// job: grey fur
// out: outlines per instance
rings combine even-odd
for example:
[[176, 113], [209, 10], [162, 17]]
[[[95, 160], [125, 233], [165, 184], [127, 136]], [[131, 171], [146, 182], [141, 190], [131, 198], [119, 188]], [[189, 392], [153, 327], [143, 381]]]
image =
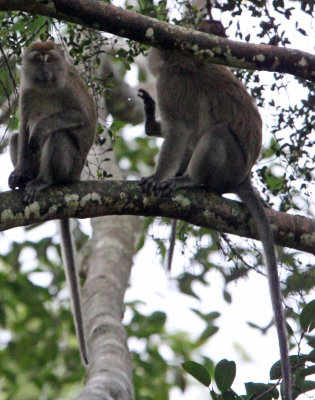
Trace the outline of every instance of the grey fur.
[[212, 64], [204, 65], [177, 53], [152, 49], [149, 56], [149, 66], [157, 78], [157, 97], [162, 121], [155, 120], [155, 102], [146, 91], [140, 90], [139, 95], [144, 101], [146, 117], [146, 135], [161, 137], [165, 139], [161, 150], [155, 172], [152, 176], [143, 178], [140, 184], [144, 192], [155, 191], [167, 195], [177, 188], [203, 186], [210, 190], [220, 194], [227, 193], [236, 193], [249, 209], [255, 221], [260, 238], [263, 244], [268, 272], [270, 291], [279, 343], [284, 387], [284, 400], [291, 400], [291, 368], [289, 362], [285, 320], [282, 305], [282, 300], [273, 235], [261, 199], [255, 192], [250, 179], [251, 170], [260, 153], [262, 138], [262, 121], [254, 101], [244, 86], [226, 67]]
[[[14, 169], [9, 178], [9, 187], [13, 190], [17, 188], [23, 189], [23, 200], [27, 203], [33, 202], [39, 192], [45, 188], [55, 184], [68, 183], [79, 180], [87, 156], [95, 137], [97, 118], [94, 103], [79, 73], [75, 68], [65, 57], [60, 47], [50, 40], [45, 42], [35, 42], [27, 48], [23, 57], [21, 76], [20, 97], [19, 105], [20, 117], [19, 133], [12, 136], [10, 143], [10, 154]], [[62, 219], [60, 223], [63, 255], [67, 278], [70, 288], [76, 330], [79, 342], [81, 357], [84, 363], [88, 365], [88, 356], [83, 324], [80, 296], [80, 288], [75, 263], [74, 247], [68, 219]]]

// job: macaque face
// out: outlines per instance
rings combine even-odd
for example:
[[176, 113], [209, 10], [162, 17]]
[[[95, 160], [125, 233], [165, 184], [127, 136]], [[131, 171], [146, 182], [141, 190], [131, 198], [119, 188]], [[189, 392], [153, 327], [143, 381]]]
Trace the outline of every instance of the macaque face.
[[23, 62], [23, 73], [27, 76], [30, 83], [44, 85], [53, 85], [62, 86], [64, 83], [64, 79], [66, 74], [67, 64], [61, 49], [51, 41], [46, 42], [36, 42], [29, 46], [24, 55]]

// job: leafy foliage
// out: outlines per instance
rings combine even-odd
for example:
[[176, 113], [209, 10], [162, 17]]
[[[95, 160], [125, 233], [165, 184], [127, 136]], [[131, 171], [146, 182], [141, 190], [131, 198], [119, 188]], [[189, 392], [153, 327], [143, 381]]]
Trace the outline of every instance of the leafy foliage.
[[182, 366], [186, 372], [187, 372], [198, 380], [199, 382], [208, 387], [211, 383], [211, 379], [210, 375], [207, 370], [204, 366], [192, 361], [187, 361], [182, 364]]
[[315, 327], [315, 300], [313, 300], [304, 307], [303, 310], [300, 315], [300, 322], [302, 329], [306, 332], [311, 332]]
[[[37, 242], [28, 241], [21, 243], [14, 242], [8, 253], [0, 255], [0, 303], [1, 337], [7, 338], [2, 343], [0, 354], [0, 373], [2, 381], [1, 399], [29, 400], [40, 397], [44, 392], [47, 399], [65, 396], [69, 396], [76, 391], [76, 384], [83, 379], [83, 371], [77, 349], [77, 345], [69, 302], [62, 299], [62, 292], [64, 288], [64, 273], [60, 263], [60, 254], [51, 238], [44, 238]], [[34, 256], [35, 266], [28, 271], [23, 270], [23, 252], [31, 250], [35, 252]], [[34, 274], [49, 275], [51, 284], [47, 286], [39, 285], [34, 278]]]
[[231, 386], [235, 378], [236, 374], [236, 366], [235, 362], [224, 359], [219, 362], [216, 366], [214, 374], [216, 383], [218, 387], [221, 392], [225, 392], [230, 389]]

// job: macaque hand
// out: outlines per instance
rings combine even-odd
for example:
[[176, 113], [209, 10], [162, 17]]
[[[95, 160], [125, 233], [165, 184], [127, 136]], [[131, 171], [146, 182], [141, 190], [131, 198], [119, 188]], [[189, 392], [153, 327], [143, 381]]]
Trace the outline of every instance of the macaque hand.
[[14, 190], [17, 188], [24, 188], [26, 184], [31, 178], [28, 173], [26, 169], [17, 166], [10, 175], [8, 179], [8, 184], [10, 189]]
[[143, 100], [144, 104], [145, 112], [147, 114], [155, 114], [155, 102], [148, 92], [147, 91], [143, 89], [139, 89], [138, 92], [138, 97], [139, 97]]

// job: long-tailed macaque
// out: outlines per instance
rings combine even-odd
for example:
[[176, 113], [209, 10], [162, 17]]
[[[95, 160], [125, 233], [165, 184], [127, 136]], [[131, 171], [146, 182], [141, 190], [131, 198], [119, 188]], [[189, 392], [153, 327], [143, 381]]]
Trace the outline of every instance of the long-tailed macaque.
[[[28, 47], [23, 57], [22, 63], [19, 108], [20, 116], [19, 134], [13, 135], [10, 142], [10, 152], [14, 170], [10, 175], [8, 183], [11, 189], [23, 189], [23, 199], [25, 203], [32, 203], [39, 192], [45, 188], [55, 184], [73, 182], [78, 180], [95, 137], [97, 118], [93, 100], [78, 72], [75, 68], [65, 57], [60, 47], [52, 41], [35, 42]], [[87, 366], [88, 362], [87, 348], [84, 331], [80, 298], [80, 288], [75, 263], [74, 247], [68, 219], [62, 219], [60, 223], [62, 244], [62, 251], [66, 272], [67, 279], [69, 284], [75, 323], [82, 360]]]
[[[140, 89], [138, 94], [144, 101], [146, 120], [146, 127], [145, 125], [146, 134], [151, 136], [158, 137], [162, 137], [161, 129], [156, 125], [159, 124], [155, 122], [155, 103], [149, 94], [145, 91]], [[223, 37], [227, 37], [225, 29], [221, 22], [216, 20], [207, 20], [205, 23], [204, 21], [196, 28], [199, 30], [204, 30], [208, 33], [218, 36]], [[177, 220], [173, 218], [172, 223], [169, 248], [167, 255], [167, 263], [166, 263], [168, 272], [170, 272], [172, 263], [175, 246], [177, 225]], [[203, 28], [204, 23], [206, 26]]]
[[[235, 192], [247, 206], [255, 220], [258, 232], [263, 245], [268, 272], [271, 297], [278, 336], [280, 351], [285, 400], [291, 400], [291, 369], [288, 354], [286, 327], [282, 306], [282, 301], [273, 234], [261, 200], [253, 188], [250, 177], [251, 170], [260, 153], [262, 140], [262, 121], [253, 99], [248, 93], [244, 85], [224, 66], [199, 62], [175, 52], [151, 49], [149, 57], [149, 67], [157, 79], [156, 87], [158, 104], [162, 121], [155, 120], [155, 102], [146, 91], [140, 90], [139, 95], [143, 100], [146, 114], [145, 129], [147, 135], [165, 138], [154, 174], [141, 180], [140, 184], [144, 193], [152, 191], [166, 195], [178, 188], [182, 188], [202, 186], [219, 194]], [[201, 31], [209, 33], [209, 22], [205, 21], [197, 28]]]

